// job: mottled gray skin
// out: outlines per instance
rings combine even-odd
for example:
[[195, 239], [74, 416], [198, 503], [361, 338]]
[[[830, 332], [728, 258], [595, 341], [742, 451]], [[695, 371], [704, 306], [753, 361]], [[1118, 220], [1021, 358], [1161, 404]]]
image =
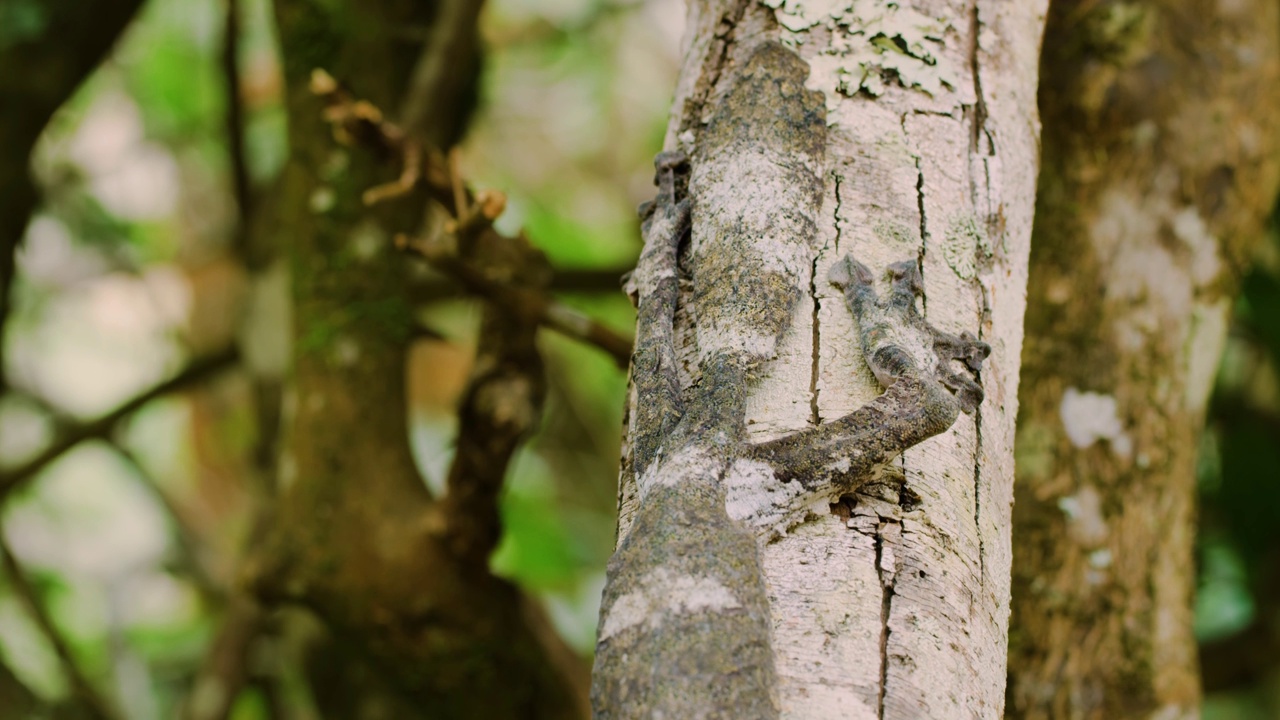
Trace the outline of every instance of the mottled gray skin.
[[[851, 492], [872, 475], [874, 469], [899, 455], [902, 451], [949, 428], [961, 412], [971, 413], [983, 402], [983, 389], [974, 379], [954, 369], [953, 362], [961, 362], [966, 372], [976, 374], [991, 348], [967, 332], [958, 337], [929, 326], [914, 307], [923, 287], [917, 262], [910, 260], [891, 264], [892, 290], [886, 299], [877, 298], [872, 272], [850, 255], [833, 265], [828, 280], [843, 290], [847, 304], [858, 322], [863, 357], [886, 392], [849, 415], [817, 427], [748, 448], [747, 455], [768, 462], [780, 481], [796, 480], [813, 492], [835, 494]], [[931, 367], [921, 368], [906, 347], [929, 347], [935, 360]]]
[[[734, 376], [729, 382], [705, 382], [680, 393], [673, 333], [674, 312], [678, 298], [677, 255], [681, 239], [689, 230], [690, 203], [676, 188], [683, 187], [688, 161], [682, 154], [663, 153], [655, 160], [660, 190], [655, 202], [642, 208], [645, 247], [633, 277], [639, 307], [632, 375], [638, 399], [632, 433], [632, 468], [639, 477], [681, 445], [701, 444], [707, 450], [709, 472], [650, 490], [643, 498], [631, 530], [610, 561], [602, 608], [602, 638], [597, 644], [592, 691], [594, 718], [772, 718], [777, 716], [767, 604], [754, 534], [728, 518], [718, 480], [738, 448], [746, 386], [744, 371], [728, 366], [709, 371]], [[660, 568], [680, 577], [710, 578], [733, 594], [738, 607], [714, 612], [658, 613], [658, 623], [639, 625], [605, 639], [606, 613], [624, 596], [646, 593], [647, 575]]]
[[[635, 520], [609, 564], [593, 676], [592, 699], [594, 718], [755, 720], [778, 717], [768, 603], [759, 558], [759, 542], [767, 536], [752, 518], [730, 518], [722, 481], [738, 458], [762, 459], [774, 469], [775, 482], [798, 481], [808, 495], [837, 495], [865, 483], [873, 469], [912, 445], [951, 426], [960, 411], [972, 411], [983, 398], [977, 382], [951, 370], [952, 359], [961, 359], [975, 373], [989, 349], [971, 338], [946, 335], [926, 325], [913, 306], [921, 283], [915, 264], [894, 265], [894, 290], [884, 302], [876, 297], [870, 272], [849, 257], [837, 265], [830, 279], [842, 287], [860, 326], [864, 354], [887, 391], [873, 402], [840, 420], [765, 444], [747, 445], [744, 430], [748, 382], [770, 358], [761, 351], [788, 330], [797, 302], [810, 282], [811, 261], [786, 263], [770, 256], [780, 239], [796, 257], [812, 256], [823, 189], [822, 166], [826, 134], [824, 96], [804, 88], [809, 66], [789, 49], [772, 42], [760, 44], [735, 76], [698, 143], [693, 164], [680, 153], [663, 153], [656, 157], [658, 196], [641, 210], [645, 248], [629, 283], [639, 308], [632, 374], [636, 395], [630, 432], [630, 462], [624, 473], [635, 480], [640, 500]], [[677, 306], [686, 301], [698, 337], [723, 338], [725, 328], [766, 340], [750, 348], [722, 342], [709, 352], [703, 345], [694, 382], [681, 388], [674, 329]], [[729, 209], [712, 202], [734, 167], [750, 167], [755, 175], [732, 186], [750, 201]], [[677, 602], [682, 592], [653, 587], [654, 578], [674, 578], [716, 589], [692, 602]], [[903, 345], [931, 348], [938, 362], [923, 369]], [[681, 293], [680, 268], [689, 268], [692, 290]], [[781, 188], [787, 199], [770, 198], [758, 188]], [[743, 164], [734, 161], [747, 154], [768, 161]]]

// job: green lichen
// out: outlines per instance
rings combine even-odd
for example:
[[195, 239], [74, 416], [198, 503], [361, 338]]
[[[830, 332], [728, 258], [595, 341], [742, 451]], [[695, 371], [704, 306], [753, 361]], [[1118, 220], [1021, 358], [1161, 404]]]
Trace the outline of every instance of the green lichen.
[[841, 57], [836, 91], [850, 97], [864, 92], [874, 98], [884, 93], [887, 84], [895, 82], [905, 88], [918, 89], [932, 96], [939, 96], [944, 89], [955, 90], [958, 83], [958, 73], [940, 52], [949, 25], [897, 3], [872, 0], [846, 0], [840, 3], [829, 0], [761, 0], [765, 5], [774, 9], [779, 23], [795, 35], [783, 40], [795, 44], [804, 43], [804, 34], [817, 27], [824, 27], [834, 33], [834, 39], [821, 53]]
[[988, 237], [971, 214], [954, 217], [943, 236], [942, 253], [947, 263], [959, 277], [965, 280], [971, 280], [976, 277], [982, 263], [993, 255], [993, 249]]
[[894, 222], [879, 222], [874, 228], [875, 235], [890, 241], [896, 245], [909, 246], [917, 246], [920, 240], [919, 235], [903, 224]]

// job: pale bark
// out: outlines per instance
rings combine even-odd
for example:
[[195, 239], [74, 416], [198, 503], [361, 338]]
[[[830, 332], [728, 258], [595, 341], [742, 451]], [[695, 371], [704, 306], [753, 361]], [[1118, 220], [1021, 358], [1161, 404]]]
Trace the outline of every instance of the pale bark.
[[1011, 718], [1196, 717], [1200, 699], [1192, 620], [1195, 467], [1198, 434], [1226, 335], [1229, 305], [1250, 247], [1262, 238], [1263, 218], [1271, 208], [1277, 184], [1276, 135], [1267, 123], [1280, 99], [1280, 19], [1274, 2], [1167, 1], [1054, 5], [1046, 35], [1041, 97], [1046, 152], [1037, 207], [1018, 449], [1013, 618], [1008, 695]]
[[[788, 4], [775, 10], [752, 2], [690, 3], [689, 36], [666, 146], [693, 146], [747, 49], [770, 37], [791, 45], [812, 66], [807, 86], [825, 94], [827, 109], [824, 188], [817, 235], [806, 249], [812, 265], [795, 279], [800, 299], [776, 354], [748, 387], [746, 439], [760, 442], [844, 416], [882, 392], [862, 359], [854, 323], [838, 289], [826, 281], [831, 265], [849, 253], [878, 272], [895, 261], [922, 259], [928, 322], [948, 332], [974, 331], [994, 349], [981, 374], [987, 399], [973, 416], [962, 416], [952, 429], [909, 450], [893, 465], [906, 474], [905, 488], [876, 482], [848, 500], [833, 497], [778, 539], [759, 533], [781, 717], [810, 719], [887, 717], [998, 718], [1002, 711], [1009, 586], [1013, 429], [1037, 154], [1038, 123], [1034, 99], [1043, 3], [903, 3], [898, 7], [861, 1], [838, 17]], [[702, 349], [688, 315], [676, 315], [686, 387]], [[638, 503], [634, 485], [624, 472], [619, 542], [626, 538]], [[777, 238], [776, 258], [797, 254], [788, 238]], [[778, 504], [777, 488], [759, 487]], [[718, 204], [730, 207], [736, 200], [731, 191]], [[693, 244], [699, 243], [696, 206]], [[761, 472], [759, 482], [778, 482]]]

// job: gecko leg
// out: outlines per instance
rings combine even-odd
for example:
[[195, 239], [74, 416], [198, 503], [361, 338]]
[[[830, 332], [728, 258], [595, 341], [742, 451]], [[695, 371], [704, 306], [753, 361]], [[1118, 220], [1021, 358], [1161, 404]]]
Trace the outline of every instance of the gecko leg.
[[687, 157], [680, 152], [663, 152], [655, 157], [656, 180], [659, 190], [655, 199], [641, 207], [644, 248], [634, 271], [627, 284], [634, 292], [638, 308], [637, 328], [632, 374], [638, 399], [633, 437], [633, 466], [638, 476], [660, 455], [662, 444], [682, 414], [673, 327], [675, 310], [679, 292], [677, 259], [680, 240], [690, 229], [690, 200], [684, 196], [689, 164]]
[[[875, 467], [892, 459], [902, 451], [949, 428], [961, 412], [971, 413], [982, 402], [983, 392], [975, 377], [991, 347], [966, 333], [958, 337], [939, 330], [926, 323], [914, 306], [922, 290], [921, 277], [914, 261], [891, 264], [892, 290], [883, 300], [877, 296], [872, 271], [849, 255], [834, 265], [828, 279], [841, 288], [858, 324], [863, 356], [885, 392], [870, 403], [837, 420], [789, 436], [752, 446], [748, 454], [768, 463], [781, 481], [797, 479], [812, 492], [849, 492], [870, 478]], [[963, 370], [957, 371], [952, 363], [963, 362]]]

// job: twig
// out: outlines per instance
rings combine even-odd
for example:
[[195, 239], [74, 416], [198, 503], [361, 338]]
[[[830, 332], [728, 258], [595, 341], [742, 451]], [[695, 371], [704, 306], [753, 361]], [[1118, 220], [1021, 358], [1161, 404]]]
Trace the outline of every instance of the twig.
[[226, 593], [223, 587], [216, 581], [199, 554], [199, 542], [196, 534], [184, 517], [177, 503], [142, 464], [136, 454], [118, 442], [111, 442], [112, 448], [130, 466], [140, 483], [166, 512], [172, 525], [182, 564], [206, 603], [217, 606], [226, 600]]
[[[439, 0], [436, 4], [436, 18], [415, 68], [401, 108], [400, 121], [406, 135], [426, 144], [446, 149], [457, 141], [464, 126], [470, 104], [468, 93], [473, 90], [479, 66], [478, 34], [477, 29], [478, 18], [484, 4], [484, 0]], [[441, 112], [441, 108], [458, 108], [462, 111]]]
[[[596, 346], [613, 356], [621, 367], [630, 359], [631, 344], [629, 340], [587, 316], [551, 298], [541, 289], [527, 286], [513, 287], [493, 279], [478, 264], [478, 259], [467, 249], [488, 239], [528, 245], [523, 237], [503, 238], [490, 225], [505, 208], [505, 197], [495, 191], [473, 193], [460, 175], [456, 149], [446, 157], [406, 141], [404, 130], [383, 118], [382, 112], [366, 101], [356, 100], [323, 70], [315, 70], [311, 82], [312, 91], [326, 100], [325, 118], [333, 124], [335, 136], [341, 141], [359, 143], [379, 152], [401, 157], [406, 169], [413, 163], [418, 184], [452, 216], [445, 229], [454, 236], [456, 248], [445, 251], [443, 243], [408, 239], [404, 234], [397, 237], [398, 247], [414, 252], [472, 292], [502, 305], [509, 312], [558, 331], [567, 336]], [[379, 202], [406, 195], [415, 187], [404, 182], [411, 175], [406, 171], [398, 181], [366, 191], [365, 200]]]
[[244, 595], [232, 599], [217, 635], [213, 640], [182, 709], [181, 717], [185, 720], [225, 720], [241, 690], [250, 678], [249, 665], [249, 651], [265, 625], [266, 615], [261, 606]]
[[54, 650], [71, 687], [74, 693], [87, 713], [98, 720], [111, 720], [117, 716], [103, 698], [90, 683], [78, 664], [66, 640], [53, 622], [37, 592], [9, 547], [1, 532], [0, 534], [0, 560], [13, 590], [27, 608], [37, 626]]
[[493, 280], [471, 264], [455, 256], [435, 251], [427, 244], [400, 236], [397, 240], [398, 245], [425, 259], [434, 267], [453, 278], [471, 292], [503, 306], [506, 311], [557, 331], [569, 337], [597, 347], [610, 354], [619, 365], [624, 367], [629, 362], [632, 345], [631, 341], [588, 316], [536, 290], [504, 284]]
[[[632, 268], [623, 268], [556, 270], [547, 290], [556, 293], [608, 294], [621, 293], [621, 277]], [[466, 293], [466, 289], [444, 277], [424, 280], [410, 286], [409, 301], [421, 305], [458, 297]]]
[[226, 104], [225, 126], [231, 170], [232, 188], [238, 217], [232, 240], [235, 253], [249, 259], [249, 226], [253, 201], [245, 148], [244, 121], [244, 101], [241, 93], [239, 60], [240, 38], [240, 0], [225, 0], [226, 6], [221, 62], [226, 91]]
[[448, 156], [449, 160], [449, 171], [452, 188], [454, 204], [454, 212], [458, 225], [465, 225], [470, 217], [470, 209], [467, 200], [468, 194], [464, 186], [464, 182], [461, 176], [460, 163], [460, 152], [456, 147], [451, 149]]
[[154, 399], [198, 383], [234, 365], [239, 359], [238, 349], [230, 348], [217, 354], [194, 361], [178, 375], [151, 388], [96, 419], [67, 427], [55, 441], [36, 457], [12, 470], [0, 474], [0, 499], [19, 486], [70, 449], [87, 440], [108, 437], [119, 421], [136, 411]]

